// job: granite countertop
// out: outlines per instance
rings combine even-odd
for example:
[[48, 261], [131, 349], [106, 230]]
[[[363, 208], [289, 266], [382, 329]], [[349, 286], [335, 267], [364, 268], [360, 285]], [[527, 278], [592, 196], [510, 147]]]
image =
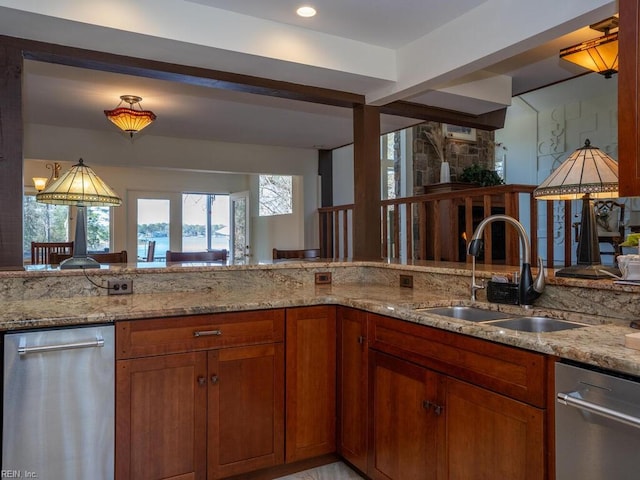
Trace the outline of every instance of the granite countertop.
[[[526, 333], [415, 311], [416, 308], [457, 304], [472, 305], [466, 298], [452, 296], [441, 290], [411, 289], [392, 286], [356, 282], [339, 285], [304, 285], [288, 288], [275, 285], [270, 287], [213, 291], [142, 293], [124, 296], [88, 296], [6, 301], [0, 314], [0, 329], [6, 330], [110, 322], [128, 319], [137, 319], [181, 315], [329, 304], [348, 306], [400, 319], [581, 362], [634, 375], [640, 376], [640, 351], [624, 347], [625, 334], [638, 332], [628, 327], [628, 321], [582, 314], [535, 309], [526, 314], [550, 315], [591, 324], [587, 327], [548, 333]], [[486, 308], [525, 313], [521, 307], [491, 304], [481, 304]]]

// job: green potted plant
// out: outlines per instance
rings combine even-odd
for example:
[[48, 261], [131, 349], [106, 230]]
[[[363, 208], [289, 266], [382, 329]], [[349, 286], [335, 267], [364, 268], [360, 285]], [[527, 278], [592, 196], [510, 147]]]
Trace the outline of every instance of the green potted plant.
[[491, 186], [504, 184], [504, 182], [500, 176], [493, 170], [484, 168], [476, 164], [470, 166], [465, 168], [459, 178], [460, 182], [475, 183], [481, 186]]

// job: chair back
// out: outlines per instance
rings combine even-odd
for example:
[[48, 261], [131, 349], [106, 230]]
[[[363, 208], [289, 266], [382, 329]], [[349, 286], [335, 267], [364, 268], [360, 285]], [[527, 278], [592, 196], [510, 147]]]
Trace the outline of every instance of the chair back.
[[156, 241], [149, 241], [147, 247], [146, 260], [147, 262], [151, 262], [154, 260], [155, 252]]
[[624, 219], [625, 205], [611, 200], [598, 200], [594, 202], [594, 212], [596, 221], [598, 237], [615, 237], [624, 238]]
[[288, 250], [282, 250], [274, 248], [273, 251], [273, 259], [303, 259], [320, 258], [320, 249], [310, 249]]
[[52, 253], [65, 254], [72, 257], [73, 251], [73, 247], [74, 242], [31, 242], [31, 264], [51, 264], [50, 256]]
[[193, 252], [166, 251], [166, 263], [173, 262], [225, 262], [227, 259], [228, 251], [225, 249], [216, 250]]
[[[87, 256], [94, 259], [99, 263], [104, 264], [127, 263], [128, 259], [127, 256], [127, 252], [128, 251], [124, 250], [120, 252], [114, 252], [96, 253], [88, 254]], [[53, 252], [50, 256], [50, 265], [57, 265], [61, 262], [73, 256], [69, 254], [62, 254]]]

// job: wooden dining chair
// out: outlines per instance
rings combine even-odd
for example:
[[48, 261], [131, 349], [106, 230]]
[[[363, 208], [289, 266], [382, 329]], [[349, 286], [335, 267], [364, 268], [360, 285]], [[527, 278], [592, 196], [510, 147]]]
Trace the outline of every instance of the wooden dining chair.
[[[102, 264], [106, 264], [127, 263], [128, 259], [127, 252], [128, 251], [124, 250], [119, 252], [91, 253], [86, 256], [92, 258], [98, 262]], [[53, 252], [50, 256], [50, 265], [57, 265], [61, 262], [73, 256], [69, 254], [61, 254]]]
[[73, 253], [73, 249], [74, 242], [31, 242], [31, 265], [42, 264], [51, 264], [50, 256], [52, 253], [65, 254], [70, 257]]
[[156, 241], [154, 240], [150, 240], [152, 241], [148, 241], [147, 246], [146, 253], [144, 257], [138, 257], [138, 261], [154, 262]]
[[320, 258], [320, 249], [308, 249], [288, 250], [284, 250], [273, 248], [273, 259], [305, 259]]
[[190, 252], [166, 251], [166, 262], [215, 262], [213, 261], [222, 262], [227, 261], [228, 251], [225, 249], [217, 249], [219, 250], [214, 250], [194, 252]]

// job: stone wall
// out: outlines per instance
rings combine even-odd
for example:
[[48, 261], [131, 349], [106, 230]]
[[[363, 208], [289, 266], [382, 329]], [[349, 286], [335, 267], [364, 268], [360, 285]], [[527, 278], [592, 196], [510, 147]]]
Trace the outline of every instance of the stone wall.
[[444, 124], [436, 122], [427, 122], [413, 127], [413, 140], [414, 188], [415, 194], [421, 194], [423, 185], [439, 183], [440, 179], [440, 170], [442, 162], [446, 160], [450, 163], [451, 181], [456, 181], [465, 168], [475, 164], [488, 169], [494, 170], [495, 154], [494, 132], [475, 129], [471, 129], [470, 139], [455, 138], [455, 134], [445, 134]]

